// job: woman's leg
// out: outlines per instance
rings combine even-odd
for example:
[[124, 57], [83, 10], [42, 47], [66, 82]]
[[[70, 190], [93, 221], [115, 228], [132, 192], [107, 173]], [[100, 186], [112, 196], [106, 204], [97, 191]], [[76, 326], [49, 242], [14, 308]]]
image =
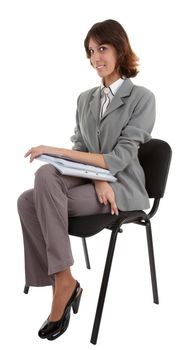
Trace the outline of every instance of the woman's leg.
[[[23, 229], [25, 245], [26, 266], [31, 267], [26, 269], [28, 285], [42, 285], [42, 284], [36, 277], [39, 265], [43, 271], [43, 276], [47, 278], [43, 281], [43, 285], [52, 284], [55, 278], [53, 302], [51, 312], [49, 319], [52, 321], [56, 321], [62, 316], [65, 306], [73, 291], [76, 285], [76, 281], [71, 274], [70, 267], [73, 263], [73, 260], [68, 232], [68, 216], [87, 215], [99, 213], [105, 213], [110, 211], [109, 205], [105, 206], [99, 203], [92, 183], [90, 180], [61, 175], [52, 165], [45, 165], [38, 169], [36, 173], [34, 191], [27, 191], [18, 201], [19, 212]], [[32, 278], [37, 280], [31, 284]], [[37, 261], [33, 268], [33, 261]], [[43, 258], [39, 253], [43, 252]]]
[[41, 286], [52, 285], [54, 284], [54, 280], [53, 276], [48, 276], [48, 267], [47, 260], [46, 247], [45, 243], [39, 222], [36, 213], [33, 197], [33, 189], [26, 191], [18, 198], [18, 211], [20, 218], [23, 233], [25, 265], [26, 286]]
[[[67, 229], [68, 222], [67, 203], [67, 196], [63, 193], [67, 193], [70, 186], [74, 186], [85, 182], [82, 179], [60, 175], [55, 168], [49, 165], [46, 165], [39, 168], [36, 174], [35, 189], [26, 191], [18, 198], [18, 210], [21, 222], [23, 233], [25, 256], [26, 285], [31, 286], [37, 286], [54, 285], [54, 272], [62, 271], [71, 266], [73, 262], [69, 239]], [[61, 182], [59, 179], [61, 176]]]
[[[67, 194], [68, 200], [68, 212], [69, 216], [80, 216], [96, 214], [100, 213], [101, 214], [110, 213], [110, 205], [106, 205], [102, 204], [98, 201], [94, 186], [91, 182], [84, 184], [80, 185], [70, 188]], [[62, 315], [67, 302], [69, 299], [76, 284], [76, 282], [73, 278], [69, 269], [55, 274], [55, 292], [52, 305], [51, 314], [48, 320], [55, 321], [60, 319]]]
[[48, 274], [51, 275], [67, 269], [72, 266], [74, 262], [71, 250], [70, 241], [68, 233], [68, 193], [71, 188], [85, 183], [85, 179], [74, 177], [61, 175], [52, 165], [45, 165], [38, 169], [35, 176], [34, 193], [34, 203], [38, 220], [39, 221], [46, 247], [47, 260], [48, 266]]
[[59, 272], [55, 274], [55, 282], [53, 299], [50, 316], [49, 317], [49, 321], [56, 321], [60, 319], [62, 315], [66, 305], [72, 294], [76, 286], [76, 281], [72, 276], [70, 268], [67, 268], [66, 270]]

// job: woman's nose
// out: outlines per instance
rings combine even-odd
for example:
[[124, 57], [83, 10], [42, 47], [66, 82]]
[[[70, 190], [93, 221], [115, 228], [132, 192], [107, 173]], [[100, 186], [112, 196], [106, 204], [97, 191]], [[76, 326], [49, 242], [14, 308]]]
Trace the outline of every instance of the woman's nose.
[[93, 56], [94, 61], [99, 61], [100, 59], [100, 55], [99, 51], [94, 51]]

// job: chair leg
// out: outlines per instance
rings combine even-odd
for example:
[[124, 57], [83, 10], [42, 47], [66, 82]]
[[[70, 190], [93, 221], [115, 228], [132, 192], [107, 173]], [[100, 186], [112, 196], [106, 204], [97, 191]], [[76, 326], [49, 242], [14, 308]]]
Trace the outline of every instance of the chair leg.
[[155, 264], [154, 253], [152, 236], [151, 223], [149, 222], [147, 223], [146, 224], [147, 244], [148, 244], [149, 259], [151, 276], [153, 295], [153, 297], [154, 303], [159, 304], [158, 292], [157, 285], [156, 273]]
[[24, 292], [26, 294], [28, 294], [29, 290], [29, 286], [25, 285], [23, 293]]
[[91, 269], [89, 258], [87, 246], [86, 240], [83, 236], [82, 241], [83, 247], [85, 259], [87, 269]]
[[116, 229], [112, 231], [111, 237], [108, 250], [107, 257], [104, 270], [101, 287], [100, 291], [99, 296], [94, 323], [91, 338], [91, 343], [95, 345], [97, 343], [97, 339], [101, 320], [104, 303], [106, 294], [109, 277], [111, 268], [116, 241], [118, 232], [118, 229]]

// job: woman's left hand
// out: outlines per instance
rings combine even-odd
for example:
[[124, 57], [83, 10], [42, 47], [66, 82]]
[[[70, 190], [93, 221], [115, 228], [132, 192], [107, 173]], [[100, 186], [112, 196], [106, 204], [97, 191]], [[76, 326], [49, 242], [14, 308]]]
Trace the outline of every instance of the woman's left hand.
[[30, 161], [31, 163], [34, 159], [40, 155], [45, 153], [50, 154], [56, 154], [56, 151], [57, 149], [53, 147], [43, 145], [39, 145], [41, 146], [33, 147], [30, 149], [29, 149], [25, 155], [25, 157], [26, 157], [30, 156]]
[[95, 189], [98, 199], [100, 203], [106, 205], [109, 203], [111, 208], [111, 214], [114, 215], [119, 215], [114, 192], [112, 188], [109, 183], [105, 181], [95, 180], [93, 181], [95, 188]]

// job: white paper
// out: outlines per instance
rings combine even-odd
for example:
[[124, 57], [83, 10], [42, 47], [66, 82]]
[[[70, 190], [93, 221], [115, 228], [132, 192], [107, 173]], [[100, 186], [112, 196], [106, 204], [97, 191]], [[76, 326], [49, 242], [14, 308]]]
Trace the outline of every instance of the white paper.
[[117, 181], [117, 178], [112, 175], [109, 170], [98, 167], [97, 167], [79, 162], [77, 162], [60, 157], [43, 154], [36, 158], [37, 159], [48, 163], [51, 164], [57, 168], [62, 174], [67, 175], [81, 177], [89, 178], [99, 180], [104, 180], [109, 182], [113, 182]]

